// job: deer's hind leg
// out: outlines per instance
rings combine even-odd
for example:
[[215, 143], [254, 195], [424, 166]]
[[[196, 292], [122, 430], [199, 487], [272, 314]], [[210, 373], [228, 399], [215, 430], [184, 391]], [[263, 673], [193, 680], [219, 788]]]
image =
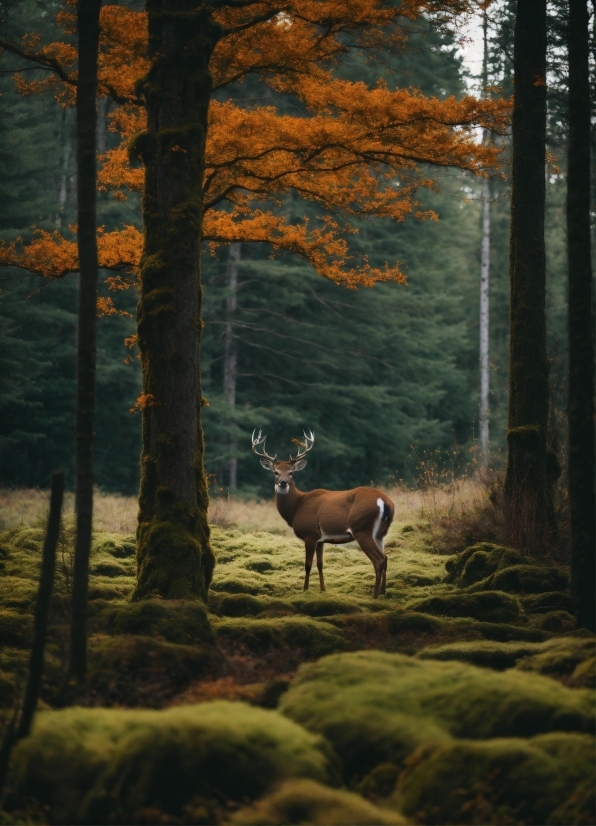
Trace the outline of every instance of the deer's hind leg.
[[371, 561], [374, 567], [376, 576], [375, 581], [374, 594], [374, 598], [377, 599], [380, 593], [384, 593], [385, 581], [385, 576], [387, 564], [387, 558], [384, 552], [379, 546], [371, 534], [367, 532], [354, 533], [354, 537], [364, 552]]
[[309, 537], [305, 539], [305, 576], [303, 589], [304, 591], [308, 590], [310, 573], [315, 552], [315, 549], [318, 547], [316, 538]]
[[319, 575], [320, 589], [321, 592], [325, 592], [326, 588], [325, 587], [323, 572], [324, 542], [321, 541], [317, 543], [316, 548], [317, 566]]

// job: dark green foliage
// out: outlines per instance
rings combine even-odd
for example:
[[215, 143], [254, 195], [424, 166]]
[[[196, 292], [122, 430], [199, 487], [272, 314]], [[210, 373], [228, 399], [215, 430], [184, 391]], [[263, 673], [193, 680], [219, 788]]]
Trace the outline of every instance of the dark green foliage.
[[415, 755], [410, 765], [400, 779], [400, 788], [394, 799], [415, 822], [429, 824], [493, 824], [512, 823], [547, 824], [593, 823], [594, 811], [593, 759], [594, 755], [594, 739], [587, 735], [554, 733], [539, 736], [527, 741], [516, 739], [497, 739], [485, 743], [459, 742], [447, 744], [428, 754]]
[[571, 598], [568, 594], [560, 592], [544, 592], [539, 594], [520, 598], [526, 612], [533, 613], [543, 613], [555, 610], [562, 610], [570, 612], [573, 610], [573, 602]]
[[515, 598], [499, 591], [488, 591], [471, 594], [461, 592], [436, 596], [412, 604], [413, 608], [420, 612], [441, 616], [462, 617], [471, 617], [489, 622], [506, 623], [514, 621], [519, 617], [520, 609], [519, 604]]
[[311, 826], [331, 826], [336, 823], [351, 826], [355, 823], [373, 826], [377, 824], [406, 824], [405, 820], [398, 812], [380, 808], [347, 791], [327, 788], [311, 780], [286, 781], [282, 786], [253, 805], [236, 813], [231, 822], [235, 824], [254, 824], [254, 826], [280, 824], [290, 826], [299, 826], [303, 824]]
[[140, 602], [109, 607], [104, 611], [101, 619], [102, 629], [111, 634], [122, 634], [158, 637], [172, 643], [183, 645], [192, 645], [213, 644], [214, 638], [204, 606], [198, 602], [173, 601], [169, 603], [156, 600], [146, 600]]
[[237, 703], [220, 702], [172, 709], [161, 712], [139, 711], [111, 711], [100, 709], [74, 709], [42, 715], [37, 722], [33, 735], [16, 750], [13, 763], [17, 793], [34, 796], [47, 807], [50, 823], [138, 822], [148, 817], [154, 822], [164, 817], [192, 817], [192, 808], [208, 807], [202, 822], [212, 822], [219, 806], [229, 800], [253, 799], [269, 789], [272, 784], [289, 777], [309, 777], [324, 783], [334, 783], [336, 772], [333, 754], [322, 738], [310, 734], [275, 712], [253, 708]]

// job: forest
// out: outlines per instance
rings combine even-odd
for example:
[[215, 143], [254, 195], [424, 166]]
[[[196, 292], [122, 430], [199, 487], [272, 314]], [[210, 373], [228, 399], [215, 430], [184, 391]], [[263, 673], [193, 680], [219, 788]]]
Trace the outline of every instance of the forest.
[[595, 642], [596, 474], [594, 329], [596, 5], [590, 0], [288, 0], [127, 0], [0, 0], [0, 824], [595, 824]]

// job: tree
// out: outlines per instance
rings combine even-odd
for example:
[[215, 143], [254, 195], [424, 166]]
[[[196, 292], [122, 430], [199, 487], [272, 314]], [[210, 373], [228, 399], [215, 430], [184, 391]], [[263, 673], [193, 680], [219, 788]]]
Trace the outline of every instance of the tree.
[[588, 43], [589, 16], [585, 0], [570, 0], [568, 30], [569, 70], [569, 124], [567, 202], [567, 227], [569, 276], [568, 309], [569, 361], [568, 419], [569, 437], [568, 471], [571, 526], [572, 579], [576, 615], [579, 625], [594, 630], [596, 601], [595, 590], [596, 506], [595, 476], [596, 472], [595, 444], [594, 362], [594, 302], [590, 247], [590, 95]]
[[515, 543], [535, 551], [545, 538], [552, 509], [547, 463], [547, 429], [549, 397], [545, 299], [546, 267], [544, 234], [546, 137], [546, 0], [518, 0], [514, 36], [514, 103], [512, 127], [512, 174], [510, 248], [510, 348], [508, 454], [505, 492], [509, 507], [510, 529]]
[[75, 502], [77, 524], [73, 572], [70, 651], [69, 671], [80, 683], [86, 677], [87, 655], [87, 620], [89, 567], [93, 522], [93, 458], [96, 381], [96, 318], [98, 271], [96, 196], [96, 140], [97, 120], [96, 109], [100, 0], [79, 0], [77, 10], [78, 52], [78, 72], [76, 92], [77, 134], [77, 241], [80, 277], [79, 286], [77, 349], [77, 380], [75, 442], [76, 485]]
[[[294, 2], [280, 10], [275, 4], [217, 0], [206, 2], [148, 0], [146, 17], [117, 6], [104, 7], [100, 84], [121, 106], [111, 115], [123, 138], [121, 146], [109, 153], [100, 176], [101, 185], [121, 191], [122, 186], [143, 191], [144, 238], [132, 229], [100, 236], [100, 259], [105, 267], [138, 266], [141, 294], [138, 311], [138, 340], [143, 366], [143, 392], [137, 404], [143, 413], [143, 444], [138, 543], [139, 577], [136, 596], [205, 596], [213, 564], [208, 535], [198, 374], [201, 296], [199, 249], [201, 240], [222, 243], [263, 241], [302, 255], [326, 278], [350, 287], [404, 278], [398, 266], [351, 265], [346, 235], [335, 216], [356, 217], [365, 213], [399, 220], [417, 212], [416, 188], [432, 184], [420, 165], [455, 166], [477, 172], [495, 163], [496, 149], [475, 144], [473, 127], [502, 128], [507, 106], [502, 102], [427, 98], [415, 91], [354, 83], [333, 76], [333, 64], [350, 46], [375, 51], [394, 48], [403, 36], [396, 24], [399, 15], [414, 16], [420, 9], [414, 2], [396, 9], [379, 2]], [[77, 267], [76, 252], [67, 239], [46, 234], [22, 250], [10, 244], [3, 249], [4, 260], [56, 278]], [[272, 107], [247, 108], [222, 99], [222, 91], [254, 74], [276, 91], [293, 96], [300, 115], [281, 115]], [[328, 212], [318, 227], [289, 221], [268, 206], [290, 189]], [[72, 84], [69, 50], [59, 43], [26, 54], [55, 73], [37, 86], [38, 90], [56, 83]], [[144, 172], [128, 166], [127, 145], [144, 166]], [[150, 43], [145, 51], [145, 19]], [[135, 93], [141, 77], [142, 101]]]
[[[481, 460], [484, 465], [488, 462], [489, 454], [489, 387], [490, 371], [489, 348], [489, 292], [490, 270], [490, 186], [487, 178], [482, 182], [482, 197], [483, 213], [481, 259], [480, 310], [480, 437]], [[488, 25], [487, 10], [483, 11], [483, 62], [482, 81], [484, 95], [488, 90]], [[482, 139], [488, 140], [486, 132]]]

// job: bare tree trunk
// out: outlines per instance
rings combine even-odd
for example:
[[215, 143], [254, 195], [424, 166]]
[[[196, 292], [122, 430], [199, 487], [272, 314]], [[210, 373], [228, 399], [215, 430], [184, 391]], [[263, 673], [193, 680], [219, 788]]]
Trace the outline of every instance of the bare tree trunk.
[[96, 330], [98, 266], [96, 204], [96, 106], [100, 0], [79, 0], [77, 7], [78, 44], [79, 64], [76, 107], [77, 119], [77, 165], [78, 225], [77, 234], [80, 268], [78, 319], [76, 420], [75, 448], [76, 486], [75, 502], [77, 525], [73, 574], [70, 659], [69, 670], [78, 683], [85, 681], [87, 665], [87, 617], [89, 560], [92, 532], [93, 496], [93, 458], [96, 370]]
[[39, 697], [41, 686], [49, 609], [54, 578], [56, 551], [60, 527], [64, 487], [64, 473], [59, 471], [52, 474], [50, 506], [47, 530], [43, 549], [40, 581], [35, 613], [33, 642], [30, 655], [28, 677], [22, 711], [18, 725], [15, 716], [5, 735], [0, 751], [0, 799], [1, 799], [7, 775], [11, 752], [18, 740], [28, 736]]
[[[482, 184], [482, 199], [483, 203], [482, 222], [480, 303], [480, 432], [480, 459], [483, 466], [488, 465], [489, 455], [489, 382], [490, 378], [489, 347], [489, 292], [490, 270], [490, 185], [486, 178]], [[488, 79], [488, 24], [486, 10], [483, 15], [483, 44], [484, 48], [483, 67], [483, 95], [487, 95]], [[485, 131], [483, 138], [485, 142], [489, 139]]]
[[569, 443], [568, 469], [572, 543], [572, 584], [578, 625], [595, 630], [595, 611], [596, 497], [595, 482], [596, 466], [594, 381], [595, 367], [594, 328], [594, 303], [590, 235], [590, 106], [588, 12], [586, 0], [570, 0], [568, 37], [569, 55], [569, 126], [567, 220], [569, 278], [568, 301], [569, 373], [568, 423]]
[[211, 6], [191, 0], [147, 0], [150, 68], [143, 84], [148, 120], [147, 131], [136, 138], [133, 149], [146, 165], [143, 203], [144, 247], [141, 262], [141, 295], [137, 310], [138, 331], [143, 373], [143, 436], [137, 541], [138, 580], [134, 598], [206, 598], [214, 564], [207, 519], [208, 495], [204, 466], [204, 445], [200, 412], [201, 395], [199, 365], [202, 291], [200, 273], [200, 249], [203, 215], [202, 185], [204, 173], [208, 107], [212, 88], [209, 60], [222, 31], [211, 18]]
[[238, 266], [241, 254], [241, 242], [235, 242], [230, 245], [226, 273], [227, 290], [226, 309], [227, 319], [226, 324], [223, 390], [224, 398], [228, 406], [229, 418], [229, 423], [232, 433], [230, 441], [230, 447], [232, 455], [229, 462], [229, 490], [237, 490], [237, 459], [235, 455], [237, 444], [233, 431], [235, 426], [234, 413], [236, 394], [237, 368], [237, 350], [234, 337], [234, 318], [237, 306], [237, 296]]
[[549, 398], [545, 300], [546, 284], [546, 267], [544, 233], [546, 109], [546, 0], [518, 0], [514, 41], [514, 106], [512, 128], [513, 145], [510, 247], [510, 350], [508, 454], [505, 494], [509, 509], [511, 541], [530, 551], [539, 550], [547, 535], [551, 488], [547, 480], [547, 429]]

